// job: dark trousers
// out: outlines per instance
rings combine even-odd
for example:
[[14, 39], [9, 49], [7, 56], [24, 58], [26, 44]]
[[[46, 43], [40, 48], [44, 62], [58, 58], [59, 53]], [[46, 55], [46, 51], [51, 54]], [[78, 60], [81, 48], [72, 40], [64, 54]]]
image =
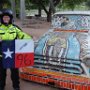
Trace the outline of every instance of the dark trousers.
[[[11, 73], [11, 77], [13, 88], [19, 88], [19, 82], [20, 84], [19, 79], [19, 73], [18, 69], [12, 68], [10, 69]], [[6, 81], [7, 69], [5, 69], [2, 67], [2, 63], [0, 61], [0, 87], [4, 88], [6, 84]]]

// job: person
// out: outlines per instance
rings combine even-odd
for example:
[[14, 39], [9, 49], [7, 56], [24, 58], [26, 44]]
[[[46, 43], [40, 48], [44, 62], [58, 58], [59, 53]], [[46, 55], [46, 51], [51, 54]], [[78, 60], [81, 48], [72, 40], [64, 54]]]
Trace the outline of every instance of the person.
[[[0, 22], [1, 20], [0, 31], [0, 40], [14, 40], [19, 38], [20, 39], [31, 39], [32, 37], [31, 36], [27, 34], [22, 31], [21, 30], [20, 28], [13, 24], [13, 12], [9, 9], [4, 9], [0, 12], [2, 12], [0, 16], [1, 16]], [[16, 68], [10, 68], [11, 74], [12, 85], [14, 90], [20, 90], [20, 86], [19, 75], [19, 70]], [[0, 59], [0, 90], [5, 90], [6, 81], [6, 77], [7, 69], [3, 68], [2, 63], [2, 59], [0, 56], [1, 61]]]

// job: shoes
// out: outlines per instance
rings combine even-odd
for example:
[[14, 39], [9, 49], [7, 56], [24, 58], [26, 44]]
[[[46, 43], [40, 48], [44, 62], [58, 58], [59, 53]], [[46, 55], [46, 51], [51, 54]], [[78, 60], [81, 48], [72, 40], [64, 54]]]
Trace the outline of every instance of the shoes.
[[20, 90], [20, 88], [14, 88], [14, 90]]

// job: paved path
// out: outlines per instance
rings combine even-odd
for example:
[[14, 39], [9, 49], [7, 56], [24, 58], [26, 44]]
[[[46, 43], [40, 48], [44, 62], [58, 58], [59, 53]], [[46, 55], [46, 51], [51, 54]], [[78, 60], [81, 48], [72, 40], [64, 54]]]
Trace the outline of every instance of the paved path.
[[[62, 90], [60, 89], [54, 88], [50, 86], [45, 85], [33, 82], [27, 81], [20, 79], [20, 84], [21, 90]], [[10, 71], [8, 69], [7, 74], [6, 87], [6, 89], [4, 90], [13, 90], [12, 85], [11, 79], [10, 76]]]

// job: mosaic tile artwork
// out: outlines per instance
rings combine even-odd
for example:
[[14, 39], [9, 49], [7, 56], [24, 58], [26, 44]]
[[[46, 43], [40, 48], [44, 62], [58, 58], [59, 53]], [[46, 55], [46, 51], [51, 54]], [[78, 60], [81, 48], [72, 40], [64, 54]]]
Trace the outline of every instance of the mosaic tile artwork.
[[[35, 47], [35, 54], [41, 55], [45, 55], [43, 56], [36, 56], [35, 62], [39, 62], [38, 63], [38, 64], [36, 63], [35, 66], [38, 67], [51, 70], [67, 73], [74, 74], [82, 75], [86, 75], [89, 76], [90, 72], [89, 73], [90, 61], [90, 16], [86, 15], [63, 15], [57, 14], [53, 16], [52, 21], [52, 25], [51, 29], [47, 32], [39, 39], [38, 43]], [[53, 59], [51, 58], [49, 57], [53, 57]], [[43, 57], [46, 56], [48, 57]]]

